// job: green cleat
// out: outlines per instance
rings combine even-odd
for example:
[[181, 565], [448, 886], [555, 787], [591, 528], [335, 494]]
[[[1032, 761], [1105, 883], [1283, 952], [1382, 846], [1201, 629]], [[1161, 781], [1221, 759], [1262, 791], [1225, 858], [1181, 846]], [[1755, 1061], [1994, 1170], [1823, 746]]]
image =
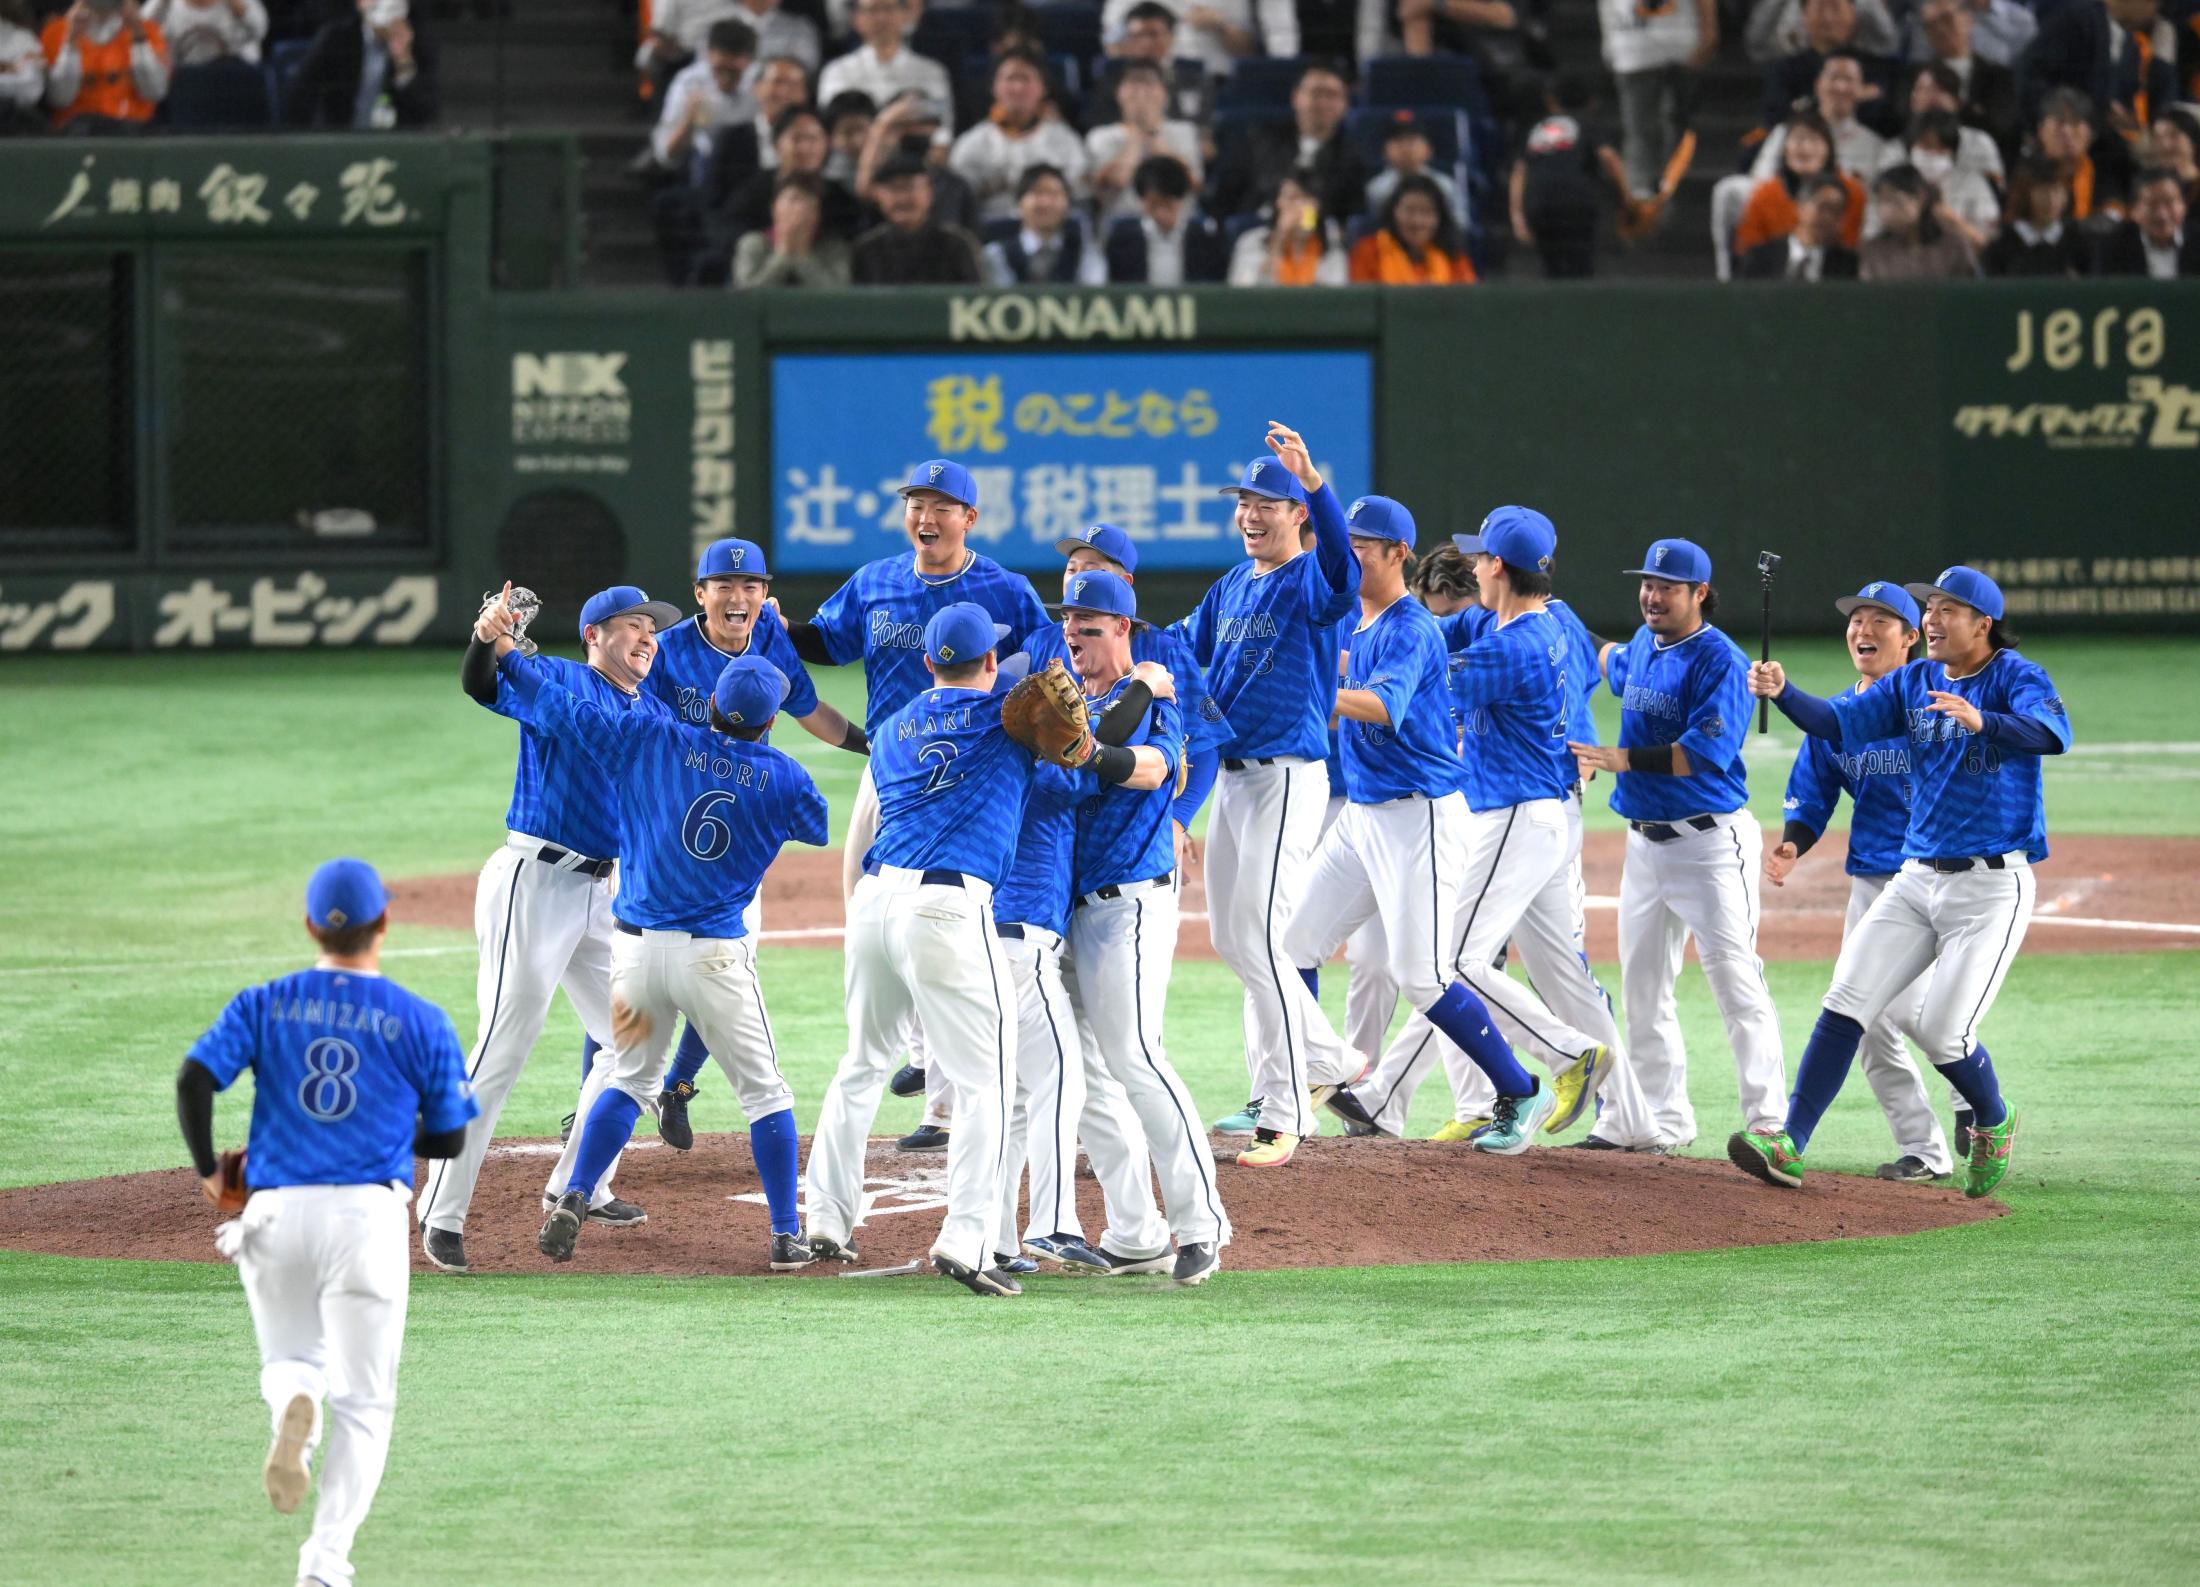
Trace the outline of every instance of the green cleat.
[[1261, 1105], [1260, 1099], [1253, 1099], [1237, 1112], [1216, 1121], [1210, 1127], [1214, 1133], [1233, 1136], [1252, 1136], [1258, 1128]]
[[1967, 1197], [1975, 1199], [1987, 1196], [2000, 1184], [2008, 1169], [2013, 1139], [2018, 1127], [2018, 1115], [2014, 1107], [2006, 1106], [2004, 1122], [1994, 1127], [1971, 1127], [1969, 1154], [1965, 1162], [1963, 1190]]
[[1492, 1122], [1470, 1135], [1470, 1149], [1490, 1155], [1519, 1155], [1526, 1151], [1537, 1130], [1552, 1113], [1555, 1101], [1550, 1084], [1538, 1084], [1536, 1092], [1526, 1097], [1499, 1096], [1494, 1105]]
[[1752, 1130], [1733, 1134], [1728, 1141], [1728, 1157], [1737, 1167], [1768, 1184], [1784, 1188], [1799, 1188], [1804, 1169], [1802, 1157], [1794, 1149], [1790, 1137], [1783, 1131]]

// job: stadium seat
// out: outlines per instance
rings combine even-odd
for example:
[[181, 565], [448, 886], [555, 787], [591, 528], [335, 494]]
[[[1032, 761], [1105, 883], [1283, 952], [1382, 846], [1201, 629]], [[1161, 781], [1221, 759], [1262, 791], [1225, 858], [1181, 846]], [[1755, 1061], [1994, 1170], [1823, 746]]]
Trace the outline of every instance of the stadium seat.
[[1099, 6], [1091, 0], [1055, 0], [1031, 8], [1043, 47], [1049, 55], [1067, 55], [1077, 60], [1082, 68], [1103, 54]]
[[1487, 108], [1478, 64], [1472, 57], [1435, 55], [1424, 57], [1396, 56], [1378, 58], [1365, 63], [1362, 101], [1369, 107], [1384, 108], [1442, 105], [1471, 111]]
[[1420, 120], [1428, 134], [1431, 147], [1430, 165], [1448, 172], [1461, 163], [1461, 155], [1469, 140], [1466, 115], [1452, 106], [1422, 104], [1411, 106], [1355, 109], [1348, 114], [1347, 132], [1373, 169], [1383, 166], [1384, 141], [1398, 109], [1411, 110]]
[[1229, 77], [1224, 80], [1217, 103], [1220, 109], [1245, 109], [1261, 107], [1288, 108], [1293, 87], [1308, 63], [1305, 57], [1266, 58], [1250, 57], [1237, 62]]
[[164, 103], [168, 125], [177, 132], [207, 133], [265, 131], [274, 119], [268, 83], [260, 68], [235, 56], [175, 69]]
[[971, 57], [986, 56], [993, 13], [989, 8], [978, 6], [952, 8], [926, 7], [910, 39], [910, 49], [950, 67]]

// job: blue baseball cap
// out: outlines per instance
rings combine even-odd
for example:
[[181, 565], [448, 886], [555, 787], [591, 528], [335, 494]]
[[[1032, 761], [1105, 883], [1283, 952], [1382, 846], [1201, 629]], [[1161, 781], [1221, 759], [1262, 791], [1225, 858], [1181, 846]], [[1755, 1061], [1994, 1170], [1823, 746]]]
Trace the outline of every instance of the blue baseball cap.
[[1102, 570], [1086, 570], [1067, 579], [1063, 601], [1051, 605], [1050, 609], [1064, 612], [1074, 610], [1126, 617], [1138, 624], [1135, 593], [1130, 584], [1118, 575]]
[[651, 600], [639, 586], [621, 585], [602, 590], [588, 599], [581, 611], [579, 629], [584, 642], [586, 627], [603, 623], [617, 617], [637, 613], [651, 617], [658, 631], [663, 632], [682, 620], [681, 610], [669, 603]]
[[1548, 572], [1556, 545], [1555, 527], [1547, 516], [1531, 507], [1501, 505], [1486, 516], [1477, 534], [1452, 536], [1454, 544], [1463, 555], [1487, 554], [1496, 557], [1508, 567], [1517, 567], [1530, 572]]
[[761, 656], [750, 654], [731, 659], [720, 672], [711, 695], [716, 709], [732, 726], [759, 727], [776, 715], [790, 690], [789, 680], [778, 667]]
[[1378, 494], [1356, 498], [1345, 513], [1349, 536], [1398, 542], [1411, 549], [1416, 541], [1416, 526], [1410, 511], [1393, 499]]
[[1860, 607], [1877, 607], [1896, 615], [1911, 629], [1920, 628], [1921, 616], [1918, 604], [1900, 583], [1875, 581], [1866, 585], [1853, 596], [1838, 598], [1834, 604], [1839, 612], [1845, 616], [1851, 614]]
[[2006, 614], [2003, 594], [1994, 580], [1978, 570], [1960, 565], [1946, 568], [1932, 582], [1911, 582], [1905, 588], [1921, 603], [1935, 595], [1941, 595], [1974, 608], [1992, 620], [1999, 620]]
[[1080, 549], [1090, 549], [1118, 564], [1126, 574], [1135, 573], [1138, 557], [1136, 546], [1126, 531], [1113, 525], [1095, 522], [1087, 525], [1074, 535], [1057, 540], [1055, 547], [1058, 553], [1068, 556]]
[[1626, 574], [1688, 584], [1708, 583], [1712, 576], [1712, 563], [1707, 553], [1691, 541], [1676, 538], [1654, 540], [1646, 554], [1643, 567], [1621, 570]]
[[1006, 639], [1011, 631], [1008, 626], [996, 623], [990, 613], [974, 603], [962, 602], [945, 607], [929, 620], [924, 630], [925, 654], [933, 663], [957, 666], [976, 662]]
[[768, 581], [773, 577], [768, 569], [764, 549], [756, 542], [738, 538], [723, 538], [715, 541], [705, 548], [696, 567], [695, 580], [698, 584], [712, 577], [752, 577]]
[[1257, 458], [1247, 465], [1240, 483], [1219, 488], [1218, 493], [1233, 496], [1246, 492], [1273, 499], [1293, 501], [1305, 506], [1307, 497], [1299, 481], [1279, 460], [1271, 456]]
[[313, 873], [306, 890], [306, 914], [312, 925], [325, 929], [339, 929], [366, 924], [385, 914], [388, 896], [375, 869], [365, 861], [353, 858], [336, 858], [323, 863]]
[[897, 493], [904, 496], [920, 491], [935, 492], [971, 509], [978, 507], [977, 491], [973, 478], [965, 467], [950, 460], [931, 459], [914, 466]]

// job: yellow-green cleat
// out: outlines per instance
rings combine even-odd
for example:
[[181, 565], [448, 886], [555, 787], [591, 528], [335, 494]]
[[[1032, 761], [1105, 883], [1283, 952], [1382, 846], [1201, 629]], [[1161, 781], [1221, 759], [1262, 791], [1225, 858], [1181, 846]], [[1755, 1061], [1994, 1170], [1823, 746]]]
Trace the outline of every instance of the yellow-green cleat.
[[1571, 1127], [1594, 1101], [1613, 1069], [1613, 1059], [1608, 1048], [1600, 1044], [1583, 1053], [1575, 1064], [1552, 1078], [1550, 1086], [1554, 1099], [1553, 1111], [1543, 1127], [1544, 1133], [1555, 1135]]
[[1971, 1126], [1969, 1153], [1965, 1163], [1963, 1188], [1965, 1196], [1975, 1199], [1987, 1196], [1999, 1185], [2008, 1170], [2013, 1139], [2018, 1127], [2018, 1115], [2014, 1107], [2006, 1105], [2005, 1118], [2001, 1124], [1991, 1127]]
[[1458, 1143], [1468, 1141], [1476, 1133], [1493, 1122], [1486, 1116], [1478, 1116], [1470, 1119], [1448, 1121], [1428, 1138], [1433, 1141]]
[[1790, 1136], [1783, 1131], [1752, 1130], [1733, 1134], [1728, 1141], [1728, 1157], [1737, 1167], [1768, 1184], [1783, 1188], [1797, 1188], [1801, 1185], [1804, 1168], [1802, 1156], [1795, 1151]]

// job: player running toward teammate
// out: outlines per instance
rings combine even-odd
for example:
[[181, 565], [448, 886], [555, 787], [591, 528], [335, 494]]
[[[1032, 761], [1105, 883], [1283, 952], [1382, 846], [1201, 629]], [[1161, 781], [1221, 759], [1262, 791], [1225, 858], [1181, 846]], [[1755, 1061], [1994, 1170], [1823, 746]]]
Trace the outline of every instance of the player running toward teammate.
[[[462, 666], [462, 687], [477, 703], [520, 724], [518, 760], [506, 844], [488, 859], [477, 883], [474, 924], [481, 955], [477, 976], [478, 1031], [467, 1071], [481, 1110], [459, 1155], [434, 1167], [417, 1207], [427, 1259], [449, 1272], [468, 1271], [462, 1227], [502, 1107], [541, 1031], [553, 993], [562, 984], [584, 1028], [600, 1043], [611, 1038], [611, 875], [621, 852], [617, 804], [590, 759], [538, 730], [512, 681], [521, 674], [552, 681], [609, 711], [670, 719], [665, 707], [641, 687], [656, 657], [656, 632], [679, 620], [678, 610], [624, 584], [599, 592], [583, 605], [579, 627], [587, 663], [518, 652], [507, 587], [483, 608]], [[612, 1195], [607, 1173], [590, 1208], [590, 1220], [620, 1227], [644, 1222], [643, 1210]], [[500, 665], [500, 649], [518, 658]]]
[[656, 1101], [677, 1018], [685, 1014], [725, 1071], [749, 1121], [751, 1146], [771, 1214], [770, 1266], [796, 1269], [812, 1259], [800, 1237], [796, 1191], [797, 1142], [790, 1089], [782, 1076], [756, 972], [756, 944], [742, 920], [767, 868], [788, 840], [823, 846], [829, 837], [826, 802], [799, 763], [761, 741], [787, 695], [787, 679], [770, 662], [752, 654], [727, 663], [712, 694], [711, 727], [691, 726], [666, 714], [614, 713], [527, 671], [514, 651], [498, 661], [542, 731], [586, 754], [613, 791], [626, 837], [612, 949], [613, 1050], [593, 1071], [570, 1144], [567, 1186], [550, 1201], [537, 1247], [554, 1261], [569, 1261], [594, 1188], [628, 1141], [638, 1116]]
[[1326, 632], [1355, 608], [1360, 576], [1333, 493], [1329, 512], [1314, 519], [1314, 547], [1305, 551], [1301, 528], [1309, 521], [1308, 478], [1324, 490], [1299, 433], [1273, 420], [1264, 441], [1275, 456], [1253, 460], [1236, 488], [1236, 521], [1248, 558], [1217, 581], [1182, 626], [1233, 732], [1226, 744], [1205, 861], [1212, 945], [1244, 985], [1244, 1025], [1253, 1127], [1301, 1139], [1315, 1130], [1310, 1084], [1337, 1085], [1352, 1078], [1362, 1064], [1346, 1066], [1342, 1043], [1316, 1054], [1306, 1048], [1314, 994], [1282, 946], [1292, 878], [1303, 874], [1317, 841], [1327, 800], [1327, 725], [1336, 697], [1338, 658]]
[[440, 1009], [380, 977], [379, 956], [388, 925], [386, 892], [373, 869], [358, 859], [337, 859], [318, 867], [305, 890], [305, 925], [321, 950], [315, 966], [240, 993], [191, 1049], [176, 1080], [178, 1118], [207, 1199], [218, 1201], [221, 1181], [212, 1133], [214, 1095], [250, 1069], [255, 1089], [244, 1174], [252, 1195], [239, 1216], [217, 1230], [217, 1246], [236, 1262], [250, 1308], [262, 1363], [259, 1385], [273, 1424], [262, 1480], [275, 1510], [291, 1514], [304, 1498], [327, 1415], [329, 1429], [312, 1529], [299, 1553], [298, 1580], [334, 1587], [352, 1581], [351, 1545], [378, 1489], [388, 1451], [409, 1293], [407, 1213], [415, 1155], [445, 1160], [459, 1150], [477, 1110], [452, 1022]]
[[1804, 1052], [1783, 1124], [1734, 1134], [1727, 1149], [1735, 1164], [1772, 1185], [1798, 1186], [1811, 1134], [1840, 1088], [1865, 1031], [1928, 970], [1932, 973], [1913, 1032], [1926, 1056], [1970, 1106], [1963, 1192], [1977, 1198], [1992, 1192], [2007, 1171], [2019, 1114], [2005, 1100], [1978, 1031], [2023, 941], [2036, 895], [2032, 866], [2047, 856], [2041, 757], [2069, 749], [2072, 726], [2049, 674], [2012, 648], [2001, 590], [1984, 574], [1959, 565], [1907, 590], [1923, 601], [1927, 659], [1907, 663], [1877, 685], [1828, 702], [1792, 687], [1777, 661], [1752, 666], [1749, 686], [1811, 735], [1860, 751], [1889, 737], [1906, 737], [1913, 761], [1913, 793], [1900, 870], [1845, 939], [1824, 1006]]
[[[1400, 945], [1393, 963], [1417, 1012], [1353, 1096], [1381, 1129], [1401, 1134], [1412, 1093], [1446, 1037], [1480, 1068], [1496, 1093], [1490, 1122], [1469, 1138], [1477, 1151], [1517, 1156], [1545, 1123], [1564, 1129], [1589, 1106], [1611, 1070], [1609, 1046], [1561, 1021], [1532, 990], [1491, 964], [1531, 902], [1565, 876], [1568, 857], [1564, 799], [1573, 779], [1561, 755], [1567, 711], [1564, 635], [1545, 609], [1556, 536], [1548, 518], [1532, 509], [1501, 506], [1484, 519], [1474, 559], [1479, 591], [1496, 620], [1451, 671], [1437, 623], [1403, 591], [1403, 552], [1366, 542], [1411, 543], [1412, 519], [1397, 505], [1375, 497], [1355, 505], [1355, 551], [1363, 557], [1363, 623], [1353, 636], [1339, 715], [1372, 726], [1345, 734], [1346, 772], [1369, 811], [1352, 835], [1355, 852], [1317, 870], [1307, 896], [1347, 892], [1355, 870], [1370, 907], [1386, 908], [1386, 937]], [[1494, 1023], [1491, 1008], [1501, 1009], [1554, 1073], [1546, 1086], [1525, 1071]], [[1453, 702], [1463, 714], [1468, 751], [1447, 758]]]
[[1686, 539], [1654, 541], [1636, 577], [1644, 624], [1625, 645], [1608, 644], [1601, 659], [1610, 690], [1622, 700], [1620, 743], [1614, 748], [1571, 742], [1581, 770], [1617, 773], [1610, 806], [1628, 822], [1617, 930], [1628, 1041], [1625, 1076], [1606, 1098], [1593, 1136], [1631, 1150], [1670, 1151], [1693, 1142], [1697, 1125], [1686, 1087], [1686, 1058], [1673, 991], [1691, 935], [1735, 1054], [1743, 1119], [1752, 1128], [1778, 1121], [1785, 1083], [1780, 1030], [1756, 948], [1760, 909], [1762, 832], [1748, 808], [1742, 741], [1749, 713], [1748, 659], [1734, 642], [1708, 622], [1716, 607], [1709, 556]]
[[[1851, 881], [1843, 937], [1852, 932], [1903, 864], [1902, 845], [1909, 821], [1911, 756], [1906, 736], [1894, 735], [1849, 752], [1827, 739], [1806, 736], [1787, 781], [1783, 838], [1765, 856], [1765, 878], [1778, 888], [1823, 833], [1844, 792], [1853, 800], [1845, 866]], [[1948, 1146], [1920, 1075], [1905, 1046], [1904, 1032], [1915, 1030], [1926, 987], [1924, 976], [1901, 992], [1867, 1031], [1860, 1050], [1861, 1068], [1885, 1114], [1897, 1145], [1896, 1159], [1877, 1168], [1881, 1179], [1923, 1182], [1946, 1176], [1953, 1168]], [[1845, 644], [1860, 678], [1851, 692], [1860, 694], [1909, 662], [1919, 636], [1920, 613], [1914, 600], [1899, 583], [1876, 581], [1834, 604], [1847, 619]]]

